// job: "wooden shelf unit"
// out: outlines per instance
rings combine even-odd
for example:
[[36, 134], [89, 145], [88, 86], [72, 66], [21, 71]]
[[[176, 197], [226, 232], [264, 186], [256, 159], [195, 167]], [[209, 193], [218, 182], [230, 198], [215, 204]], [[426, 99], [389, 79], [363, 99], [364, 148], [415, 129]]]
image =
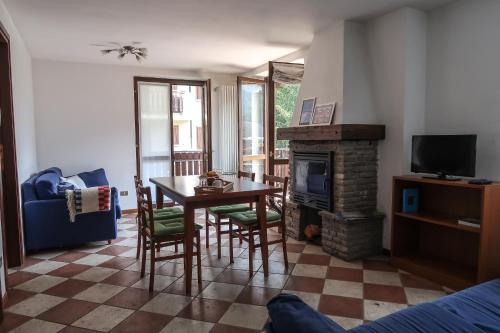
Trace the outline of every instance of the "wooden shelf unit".
[[[465, 181], [448, 181], [410, 176], [401, 176], [393, 178], [392, 228], [391, 245], [392, 263], [399, 268], [422, 276], [453, 289], [462, 289], [500, 276], [500, 182], [487, 185], [472, 185]], [[417, 188], [419, 192], [419, 211], [415, 213], [402, 213], [402, 194], [404, 188]], [[481, 228], [476, 228], [457, 224], [459, 218], [473, 218], [481, 220]]]

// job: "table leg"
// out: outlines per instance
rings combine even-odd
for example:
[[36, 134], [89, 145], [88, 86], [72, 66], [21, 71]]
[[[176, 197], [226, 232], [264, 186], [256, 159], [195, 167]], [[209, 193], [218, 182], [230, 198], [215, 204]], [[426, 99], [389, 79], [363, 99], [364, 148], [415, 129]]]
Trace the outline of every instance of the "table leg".
[[163, 208], [163, 206], [164, 196], [162, 191], [160, 187], [156, 185], [156, 208], [159, 209]]
[[185, 239], [184, 257], [185, 263], [185, 275], [184, 273], [185, 281], [186, 295], [191, 295], [192, 285], [192, 275], [193, 253], [194, 224], [195, 217], [194, 209], [189, 206], [191, 205], [187, 204], [184, 207]]
[[259, 222], [260, 228], [260, 240], [262, 257], [264, 274], [266, 278], [269, 274], [268, 257], [267, 232], [265, 216], [266, 216], [266, 197], [267, 196], [263, 195], [258, 197], [257, 208], [257, 217]]

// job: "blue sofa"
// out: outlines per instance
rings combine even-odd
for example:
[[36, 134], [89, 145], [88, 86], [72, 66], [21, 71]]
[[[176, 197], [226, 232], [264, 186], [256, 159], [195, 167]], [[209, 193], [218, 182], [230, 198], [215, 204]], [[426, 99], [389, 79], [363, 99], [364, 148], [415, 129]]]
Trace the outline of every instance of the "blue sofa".
[[[23, 222], [25, 246], [28, 251], [59, 247], [73, 246], [95, 241], [114, 240], [117, 236], [116, 220], [122, 215], [118, 201], [118, 194], [116, 188], [112, 188], [111, 199], [111, 211], [90, 213], [77, 215], [75, 223], [70, 222], [66, 201], [60, 178], [62, 174], [61, 169], [53, 167], [40, 172], [32, 176], [21, 185]], [[109, 185], [103, 168], [94, 171], [79, 174], [80, 178], [84, 181], [87, 187]]]
[[500, 333], [500, 279], [496, 279], [444, 297], [433, 302], [417, 305], [365, 324], [347, 331], [330, 319], [310, 307], [297, 297], [293, 295], [283, 294], [279, 295], [270, 301], [267, 306], [272, 323], [266, 327], [266, 332], [271, 333], [339, 333], [343, 332], [360, 333], [471, 333]]

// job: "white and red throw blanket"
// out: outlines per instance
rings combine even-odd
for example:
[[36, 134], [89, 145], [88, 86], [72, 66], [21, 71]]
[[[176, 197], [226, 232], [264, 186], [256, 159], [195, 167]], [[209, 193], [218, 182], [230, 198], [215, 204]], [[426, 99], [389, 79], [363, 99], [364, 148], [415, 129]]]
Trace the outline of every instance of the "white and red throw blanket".
[[112, 194], [109, 186], [98, 186], [96, 187], [85, 188], [70, 190], [66, 190], [66, 198], [71, 222], [75, 222], [76, 215], [86, 213], [105, 211], [109, 211], [111, 203], [110, 195]]

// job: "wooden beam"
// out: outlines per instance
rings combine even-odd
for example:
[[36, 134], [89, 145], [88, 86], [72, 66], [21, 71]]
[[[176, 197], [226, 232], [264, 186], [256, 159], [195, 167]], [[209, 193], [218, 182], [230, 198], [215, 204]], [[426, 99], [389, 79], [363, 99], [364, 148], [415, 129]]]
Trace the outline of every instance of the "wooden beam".
[[277, 140], [287, 140], [310, 141], [314, 140], [321, 141], [330, 140], [334, 141], [351, 140], [381, 140], [385, 139], [385, 125], [348, 124], [338, 124], [340, 125], [318, 126], [307, 126], [283, 128], [277, 129]]

